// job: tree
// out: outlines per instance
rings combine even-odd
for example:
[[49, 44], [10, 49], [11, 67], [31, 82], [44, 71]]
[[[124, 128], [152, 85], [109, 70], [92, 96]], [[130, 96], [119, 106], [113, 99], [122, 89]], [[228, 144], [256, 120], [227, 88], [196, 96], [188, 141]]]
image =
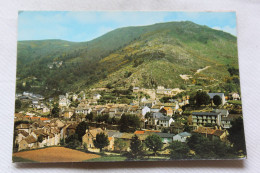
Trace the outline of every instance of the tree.
[[86, 133], [86, 129], [88, 129], [88, 124], [84, 121], [82, 122], [81, 122], [77, 125], [75, 133], [77, 134], [77, 139], [81, 142], [82, 142], [82, 138], [85, 134]]
[[96, 135], [96, 140], [95, 138], [94, 143], [95, 147], [100, 149], [100, 152], [102, 152], [102, 149], [105, 147], [109, 145], [109, 143], [108, 136], [106, 135], [102, 132]]
[[213, 103], [217, 106], [221, 105], [222, 104], [222, 100], [220, 96], [219, 95], [215, 95], [213, 98]]
[[215, 138], [213, 140], [209, 140], [209, 138], [207, 138], [199, 134], [193, 134], [188, 140], [187, 144], [191, 150], [192, 149], [196, 153], [195, 158], [209, 159], [224, 158], [233, 158], [235, 157], [230, 147], [226, 145], [227, 144], [223, 142], [219, 140], [221, 139]]
[[119, 120], [120, 130], [122, 132], [127, 132], [134, 131], [138, 128], [140, 127], [140, 121], [139, 117], [135, 115], [123, 114], [121, 117], [120, 122]]
[[245, 141], [244, 130], [243, 121], [242, 117], [240, 117], [235, 120], [231, 122], [232, 127], [228, 129], [228, 134], [229, 132], [228, 139], [231, 143], [236, 151], [242, 150], [245, 155], [246, 153], [246, 148]]
[[39, 142], [40, 144], [44, 139], [43, 135], [41, 134], [39, 135], [37, 141], [39, 146]]
[[209, 103], [210, 99], [209, 95], [204, 91], [198, 91], [195, 97], [196, 103], [196, 104], [200, 106], [204, 104], [205, 105], [207, 105]]
[[113, 88], [112, 85], [113, 84], [108, 83], [106, 86], [106, 88], [111, 89]]
[[52, 117], [59, 117], [59, 113], [60, 109], [59, 110], [58, 104], [55, 104], [51, 112], [52, 113]]
[[141, 158], [143, 155], [143, 146], [141, 140], [136, 136], [138, 135], [134, 135], [131, 140], [130, 147], [131, 150], [128, 156], [129, 159], [134, 159]]
[[95, 121], [100, 123], [101, 121], [102, 123], [102, 115], [98, 115], [95, 117]]
[[94, 120], [93, 119], [93, 113], [91, 111], [90, 113], [86, 115], [86, 119], [88, 119], [90, 121]]
[[145, 139], [145, 143], [148, 148], [154, 152], [154, 154], [155, 156], [157, 151], [162, 149], [163, 145], [163, 144], [160, 137], [158, 135], [154, 134], [151, 135], [150, 135]]
[[18, 112], [22, 105], [21, 101], [18, 99], [16, 99], [15, 102], [15, 111]]
[[174, 141], [174, 142], [170, 144], [169, 149], [171, 150], [170, 153], [170, 158], [173, 159], [187, 159], [189, 156], [190, 149], [186, 143], [183, 143], [178, 141]]
[[110, 114], [104, 114], [102, 117], [102, 121], [108, 123], [109, 115]]
[[80, 102], [77, 100], [72, 102], [71, 101], [70, 107], [77, 107]]
[[124, 150], [122, 149], [125, 149], [126, 145], [126, 143], [123, 139], [117, 138], [114, 143], [114, 147], [117, 149], [119, 149], [120, 153]]

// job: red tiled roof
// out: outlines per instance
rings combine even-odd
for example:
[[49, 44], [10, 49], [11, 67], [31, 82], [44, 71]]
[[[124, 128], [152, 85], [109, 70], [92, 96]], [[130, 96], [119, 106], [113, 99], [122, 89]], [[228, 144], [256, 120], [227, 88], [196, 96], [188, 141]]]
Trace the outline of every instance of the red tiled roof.
[[199, 133], [204, 133], [202, 134], [206, 133], [204, 134], [208, 133], [206, 134], [212, 134], [216, 131], [215, 130], [207, 127], [199, 127], [195, 130], [194, 131], [194, 132]]
[[135, 131], [134, 134], [144, 134], [145, 131]]
[[41, 121], [45, 121], [50, 119], [49, 118], [40, 118]]

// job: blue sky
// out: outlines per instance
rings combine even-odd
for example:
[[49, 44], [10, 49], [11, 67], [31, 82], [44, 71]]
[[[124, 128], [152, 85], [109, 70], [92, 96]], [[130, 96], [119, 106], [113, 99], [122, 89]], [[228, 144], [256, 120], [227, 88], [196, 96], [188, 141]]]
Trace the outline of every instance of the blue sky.
[[232, 35], [236, 35], [236, 16], [235, 12], [159, 12], [84, 12], [62, 11], [25, 11], [19, 12], [18, 25], [18, 40], [32, 40], [55, 39], [59, 39], [78, 42], [91, 40], [117, 28], [129, 26], [140, 26], [173, 21], [191, 21], [202, 25], [206, 25], [214, 29], [222, 30], [231, 33]]

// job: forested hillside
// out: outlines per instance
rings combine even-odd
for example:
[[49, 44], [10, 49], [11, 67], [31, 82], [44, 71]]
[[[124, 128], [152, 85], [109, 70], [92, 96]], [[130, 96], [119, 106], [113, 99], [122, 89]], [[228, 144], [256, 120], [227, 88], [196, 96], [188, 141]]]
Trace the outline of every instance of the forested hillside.
[[216, 30], [190, 22], [171, 22], [167, 23], [161, 23], [148, 26], [132, 27], [119, 28], [91, 41], [78, 43], [59, 40], [23, 41], [18, 41], [17, 80], [17, 92], [21, 92], [26, 90], [39, 93], [45, 95], [55, 95], [69, 91], [78, 91], [93, 87], [103, 87], [107, 86], [118, 87], [122, 87], [137, 86], [149, 88], [155, 88], [160, 85], [173, 88], [180, 87], [185, 89], [189, 87], [215, 89], [224, 89], [230, 91], [239, 91], [238, 61], [237, 52], [236, 37], [222, 31]]

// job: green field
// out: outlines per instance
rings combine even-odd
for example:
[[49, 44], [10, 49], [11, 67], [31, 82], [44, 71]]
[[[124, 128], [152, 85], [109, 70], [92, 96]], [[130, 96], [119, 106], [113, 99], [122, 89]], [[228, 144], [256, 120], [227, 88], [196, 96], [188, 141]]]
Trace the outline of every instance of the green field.
[[242, 104], [241, 100], [231, 100], [229, 101], [228, 102], [228, 103], [238, 105], [242, 105]]
[[13, 156], [12, 158], [13, 162], [24, 162], [22, 163], [26, 162], [33, 163], [31, 162], [35, 163], [37, 162], [29, 159], [26, 159], [21, 157], [17, 157]]
[[106, 162], [121, 161], [125, 161], [127, 158], [124, 156], [103, 156], [99, 158], [96, 158], [88, 160], [82, 161], [85, 162]]

